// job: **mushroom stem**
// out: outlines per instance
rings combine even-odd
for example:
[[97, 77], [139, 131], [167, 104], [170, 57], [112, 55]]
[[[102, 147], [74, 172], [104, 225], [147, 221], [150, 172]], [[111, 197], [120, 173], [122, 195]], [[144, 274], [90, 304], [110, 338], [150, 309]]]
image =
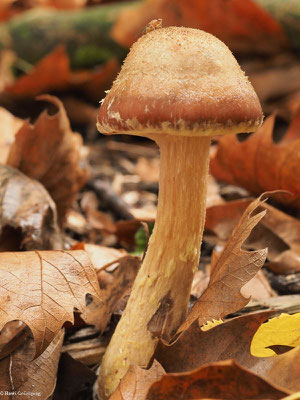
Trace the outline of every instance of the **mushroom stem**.
[[100, 398], [107, 398], [113, 393], [130, 365], [147, 366], [152, 357], [159, 338], [170, 339], [186, 316], [192, 281], [199, 262], [200, 250], [205, 220], [206, 200], [206, 191], [209, 161], [210, 137], [199, 137], [162, 135], [157, 141], [161, 151], [161, 158], [159, 192], [159, 199], [155, 227], [149, 242], [147, 253], [134, 283], [130, 297], [124, 313], [116, 328], [102, 361], [99, 377]]

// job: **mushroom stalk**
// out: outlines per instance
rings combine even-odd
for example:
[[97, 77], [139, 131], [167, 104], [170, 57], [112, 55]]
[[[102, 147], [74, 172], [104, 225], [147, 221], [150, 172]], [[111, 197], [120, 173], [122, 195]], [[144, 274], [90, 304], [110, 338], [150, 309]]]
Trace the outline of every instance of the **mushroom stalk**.
[[147, 253], [134, 283], [129, 300], [123, 315], [117, 326], [109, 345], [103, 358], [99, 375], [100, 398], [108, 398], [114, 391], [130, 365], [147, 366], [153, 355], [159, 338], [170, 339], [186, 316], [193, 277], [199, 263], [200, 251], [205, 219], [207, 181], [209, 160], [210, 137], [163, 135], [156, 137], [161, 153], [159, 197], [155, 227], [149, 242]]

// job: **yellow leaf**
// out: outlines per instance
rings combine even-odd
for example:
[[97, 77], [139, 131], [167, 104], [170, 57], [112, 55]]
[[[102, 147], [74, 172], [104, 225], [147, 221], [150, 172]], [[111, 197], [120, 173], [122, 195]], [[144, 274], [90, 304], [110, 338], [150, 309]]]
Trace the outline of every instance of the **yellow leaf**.
[[261, 325], [255, 334], [252, 340], [251, 347], [251, 355], [258, 357], [267, 357], [272, 356], [276, 354], [273, 350], [266, 348], [273, 345], [280, 345], [289, 346], [293, 347], [300, 346], [300, 313], [291, 315], [287, 314], [281, 314], [280, 316], [273, 318], [267, 322]]

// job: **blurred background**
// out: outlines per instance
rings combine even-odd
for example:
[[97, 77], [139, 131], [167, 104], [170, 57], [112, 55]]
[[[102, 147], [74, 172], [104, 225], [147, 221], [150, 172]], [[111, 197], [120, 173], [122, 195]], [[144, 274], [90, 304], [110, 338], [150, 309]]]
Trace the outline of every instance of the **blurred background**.
[[[130, 47], [142, 33], [150, 20], [161, 18], [165, 27], [172, 25], [198, 28], [214, 34], [228, 45], [252, 83], [259, 97], [266, 117], [276, 113], [272, 135], [274, 143], [282, 138], [298, 114], [300, 102], [300, 0], [143, 0], [137, 1], [105, 0], [0, 0], [0, 92], [2, 149], [6, 155], [23, 120], [29, 118], [32, 124], [46, 107], [52, 114], [57, 110], [57, 105], [37, 100], [37, 96], [45, 93], [57, 96], [62, 101], [73, 131], [79, 132], [85, 143], [80, 148], [81, 160], [88, 168], [84, 188], [68, 213], [65, 222], [71, 240], [81, 240], [113, 246], [117, 245], [132, 249], [135, 242], [133, 238], [140, 221], [154, 222], [158, 190], [159, 154], [155, 145], [146, 139], [135, 137], [105, 137], [97, 132], [95, 124], [99, 103], [113, 82]], [[215, 182], [211, 176], [210, 192], [212, 204], [225, 200], [231, 200], [277, 187], [277, 183], [255, 190], [239, 183], [238, 188]], [[294, 215], [298, 215], [298, 207], [287, 210]], [[300, 131], [298, 122], [293, 134]], [[229, 178], [227, 184], [237, 183]], [[1, 161], [6, 162], [3, 154]]]

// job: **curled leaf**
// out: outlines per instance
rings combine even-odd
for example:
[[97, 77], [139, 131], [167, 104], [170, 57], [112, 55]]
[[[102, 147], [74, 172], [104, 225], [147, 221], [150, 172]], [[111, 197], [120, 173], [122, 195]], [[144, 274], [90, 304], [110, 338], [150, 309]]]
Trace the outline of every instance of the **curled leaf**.
[[236, 135], [229, 135], [221, 137], [218, 143], [218, 149], [211, 161], [211, 172], [218, 179], [223, 180], [229, 183], [242, 186], [254, 194], [259, 194], [264, 191], [279, 190], [284, 190], [289, 191], [292, 195], [279, 193], [274, 197], [280, 202], [300, 208], [300, 181], [298, 175], [298, 167], [300, 160], [300, 138], [299, 134], [300, 120], [300, 110], [299, 108], [282, 140], [277, 143], [273, 142], [273, 135], [275, 115], [268, 117], [259, 129], [244, 141], [239, 142]]
[[41, 182], [46, 188], [57, 205], [58, 215], [59, 221], [62, 222], [65, 216], [66, 211], [70, 206], [79, 190], [85, 182], [87, 176], [87, 172], [80, 164], [80, 151], [82, 144], [82, 139], [80, 135], [72, 132], [65, 110], [61, 101], [57, 97], [45, 95], [38, 98], [49, 102], [56, 106], [58, 110], [56, 114], [50, 115], [46, 112], [42, 113], [33, 126], [27, 120], [18, 132], [9, 153], [7, 164], [16, 168], [28, 176]]
[[186, 320], [181, 326], [178, 331], [179, 333], [185, 330], [196, 320], [201, 324], [205, 323], [209, 320], [217, 320], [245, 306], [250, 301], [241, 294], [241, 289], [246, 283], [252, 279], [263, 265], [267, 255], [267, 249], [252, 251], [245, 251], [240, 248], [253, 229], [266, 214], [265, 210], [255, 214], [255, 212], [261, 204], [261, 196], [248, 206], [237, 225], [234, 229], [231, 236], [226, 244], [222, 253], [213, 267], [208, 287], [193, 307]]
[[218, 398], [237, 399], [280, 399], [285, 395], [291, 393], [281, 388], [276, 385], [272, 385], [259, 376], [242, 367], [233, 360], [228, 360], [207, 364], [191, 372], [181, 373], [166, 374], [158, 381], [152, 384], [146, 398], [148, 400], [178, 400], [201, 399], [214, 399]]
[[63, 246], [61, 234], [57, 224], [57, 214], [55, 204], [43, 186], [38, 182], [29, 178], [16, 169], [6, 166], [0, 166], [0, 250], [5, 251], [11, 251], [18, 250], [61, 249]]

